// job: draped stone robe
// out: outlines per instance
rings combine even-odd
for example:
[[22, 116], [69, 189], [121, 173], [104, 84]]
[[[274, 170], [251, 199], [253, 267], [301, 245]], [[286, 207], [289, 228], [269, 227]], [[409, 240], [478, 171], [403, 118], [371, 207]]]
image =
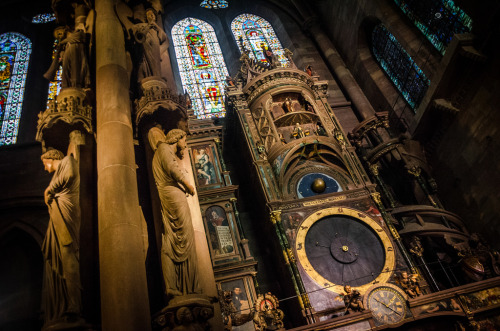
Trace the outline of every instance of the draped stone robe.
[[48, 194], [52, 201], [49, 206], [50, 218], [45, 238], [41, 248], [44, 258], [44, 273], [42, 307], [45, 323], [49, 324], [69, 314], [79, 315], [81, 311], [81, 291], [79, 265], [79, 245], [80, 211], [79, 194], [80, 180], [77, 162], [72, 156], [66, 156], [62, 160], [54, 174], [48, 188]]
[[153, 173], [161, 202], [164, 231], [162, 235], [162, 247], [161, 252], [162, 268], [165, 284], [166, 294], [170, 296], [199, 293], [195, 244], [194, 239], [194, 231], [189, 207], [185, 191], [178, 183], [185, 181], [188, 172], [180, 167], [178, 156], [174, 152], [176, 145], [161, 143], [155, 153], [152, 166]]

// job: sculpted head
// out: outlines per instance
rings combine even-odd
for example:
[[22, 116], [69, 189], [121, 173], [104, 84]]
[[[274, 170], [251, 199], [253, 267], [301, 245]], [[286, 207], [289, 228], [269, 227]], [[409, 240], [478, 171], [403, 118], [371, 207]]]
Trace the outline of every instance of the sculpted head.
[[60, 151], [56, 149], [51, 149], [41, 155], [41, 159], [44, 165], [44, 169], [48, 172], [51, 173], [57, 170], [58, 167], [62, 159], [64, 158], [64, 154]]
[[177, 149], [176, 153], [178, 157], [182, 159], [183, 155], [183, 151], [187, 148], [186, 137], [186, 132], [180, 129], [172, 129], [167, 133], [166, 138], [166, 143], [170, 145], [172, 145], [176, 144], [177, 148]]
[[58, 41], [62, 41], [65, 37], [67, 33], [67, 28], [63, 26], [58, 26], [60, 27], [55, 28], [54, 32], [54, 36]]
[[148, 23], [156, 22], [157, 13], [155, 9], [151, 8], [148, 8], [146, 11], [146, 18]]

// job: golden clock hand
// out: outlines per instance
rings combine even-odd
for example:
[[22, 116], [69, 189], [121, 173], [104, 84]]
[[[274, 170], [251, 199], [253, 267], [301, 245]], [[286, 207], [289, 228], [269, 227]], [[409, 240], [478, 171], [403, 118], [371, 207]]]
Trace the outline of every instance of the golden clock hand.
[[381, 301], [376, 298], [374, 298], [375, 300], [376, 301], [380, 303], [386, 307], [389, 308], [389, 306], [385, 303]]
[[382, 304], [386, 307], [391, 310], [397, 314], [401, 316], [401, 314], [392, 308], [387, 304], [386, 304], [383, 302], [375, 298], [374, 298], [376, 301]]

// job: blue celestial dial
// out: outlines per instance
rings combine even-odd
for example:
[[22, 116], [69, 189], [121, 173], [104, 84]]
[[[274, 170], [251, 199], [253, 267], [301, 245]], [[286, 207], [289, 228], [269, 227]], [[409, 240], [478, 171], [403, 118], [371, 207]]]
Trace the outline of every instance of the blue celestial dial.
[[297, 192], [298, 198], [302, 198], [331, 193], [340, 192], [342, 191], [342, 189], [338, 182], [332, 177], [322, 173], [309, 173], [300, 178], [297, 185]]

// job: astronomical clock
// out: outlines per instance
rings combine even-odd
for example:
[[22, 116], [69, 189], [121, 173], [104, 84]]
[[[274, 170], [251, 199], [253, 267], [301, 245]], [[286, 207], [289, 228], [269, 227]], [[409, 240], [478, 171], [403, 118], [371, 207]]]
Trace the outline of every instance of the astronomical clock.
[[[272, 66], [265, 70], [243, 58], [242, 70], [234, 85], [227, 87], [228, 127], [234, 127], [232, 141], [243, 141], [242, 153], [248, 153], [251, 174], [257, 178], [255, 190], [263, 195], [262, 203], [257, 208], [267, 211], [265, 230], [273, 233], [274, 248], [282, 263], [281, 276], [289, 280], [281, 285], [291, 289], [282, 296], [291, 296], [296, 299], [302, 315], [310, 323], [326, 321], [346, 313], [344, 286], [349, 285], [367, 300], [365, 311], [373, 313], [358, 323], [382, 325], [397, 324], [407, 318], [405, 293], [393, 284], [396, 269], [414, 269], [388, 214], [384, 209], [375, 185], [370, 180], [334, 113], [351, 104], [344, 98], [329, 99], [327, 82], [296, 68], [290, 58], [288, 67]], [[337, 96], [341, 93], [335, 82], [332, 88]]]

